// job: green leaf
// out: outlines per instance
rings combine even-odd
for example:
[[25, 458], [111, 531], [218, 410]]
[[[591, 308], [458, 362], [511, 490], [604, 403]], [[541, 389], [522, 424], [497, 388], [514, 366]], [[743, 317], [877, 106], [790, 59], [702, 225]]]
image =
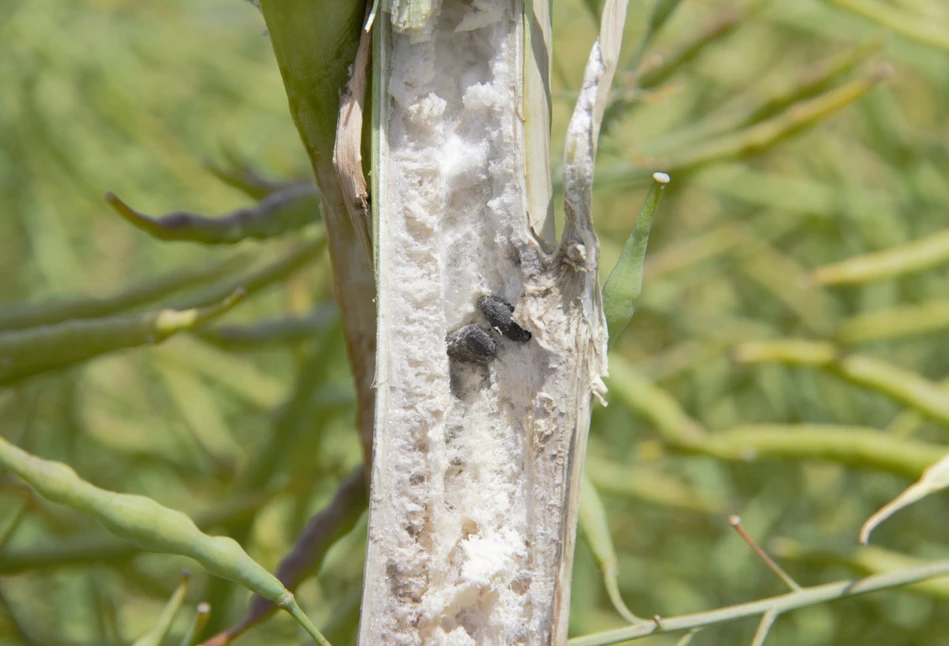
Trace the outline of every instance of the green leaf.
[[634, 314], [636, 302], [642, 292], [643, 269], [649, 236], [654, 216], [664, 189], [669, 180], [669, 176], [662, 173], [654, 173], [653, 182], [631, 236], [626, 243], [617, 263], [611, 272], [603, 288], [603, 298], [605, 314], [609, 333], [609, 344], [613, 345]]

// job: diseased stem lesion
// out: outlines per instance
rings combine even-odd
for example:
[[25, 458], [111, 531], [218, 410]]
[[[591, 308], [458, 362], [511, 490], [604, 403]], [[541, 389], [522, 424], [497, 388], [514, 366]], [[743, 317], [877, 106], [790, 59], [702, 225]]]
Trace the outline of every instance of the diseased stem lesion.
[[[576, 176], [568, 208], [581, 213], [557, 250], [538, 241], [528, 210], [541, 201], [524, 165], [543, 156], [528, 150], [527, 139], [548, 126], [521, 119], [544, 110], [520, 109], [525, 60], [539, 50], [525, 51], [525, 11], [518, 5], [445, 1], [424, 27], [412, 32], [380, 15], [374, 26], [384, 28], [374, 57], [378, 128], [374, 169], [380, 316], [376, 444], [366, 581], [386, 580], [387, 585], [366, 586], [360, 639], [367, 643], [415, 638], [431, 644], [464, 637], [479, 643], [562, 644], [566, 635], [580, 470], [590, 421], [591, 391], [602, 395], [606, 336], [596, 272], [598, 249], [589, 213], [594, 153], [589, 131], [597, 117], [598, 82], [610, 83], [599, 67], [578, 112], [579, 153], [570, 169]], [[527, 100], [546, 100], [546, 94], [532, 93]]]

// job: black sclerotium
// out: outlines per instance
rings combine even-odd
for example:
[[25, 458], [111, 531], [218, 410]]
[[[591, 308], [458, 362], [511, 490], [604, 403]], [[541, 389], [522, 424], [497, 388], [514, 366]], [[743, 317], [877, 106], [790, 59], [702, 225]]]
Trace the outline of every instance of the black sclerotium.
[[484, 295], [479, 298], [478, 307], [489, 323], [508, 339], [520, 343], [527, 343], [531, 338], [531, 333], [521, 327], [513, 321], [514, 306], [501, 298], [491, 295]]
[[450, 358], [460, 361], [486, 365], [496, 357], [497, 351], [496, 343], [486, 332], [476, 325], [471, 324], [463, 327], [446, 335], [447, 353]]

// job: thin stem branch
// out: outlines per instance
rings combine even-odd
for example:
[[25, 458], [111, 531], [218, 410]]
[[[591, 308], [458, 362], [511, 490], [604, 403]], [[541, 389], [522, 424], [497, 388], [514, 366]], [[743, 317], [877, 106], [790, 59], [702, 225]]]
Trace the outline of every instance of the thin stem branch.
[[687, 630], [735, 621], [743, 618], [761, 615], [771, 611], [780, 614], [796, 609], [830, 601], [903, 586], [938, 577], [949, 575], [949, 560], [942, 560], [923, 566], [869, 576], [861, 579], [841, 581], [806, 588], [793, 592], [752, 602], [730, 606], [709, 611], [661, 619], [661, 624], [645, 623], [579, 637], [569, 640], [569, 646], [601, 646], [639, 639], [661, 632], [671, 632]]
[[675, 646], [688, 646], [691, 642], [694, 637], [699, 633], [701, 629], [693, 629], [684, 634], [681, 638], [677, 641]]
[[772, 609], [765, 613], [761, 619], [752, 642], [752, 646], [763, 646], [766, 638], [772, 626], [780, 614]]
[[729, 519], [729, 523], [762, 561], [780, 578], [794, 591], [799, 591], [803, 588], [769, 556], [746, 530], [742, 527], [740, 517], [736, 515], [732, 515]]

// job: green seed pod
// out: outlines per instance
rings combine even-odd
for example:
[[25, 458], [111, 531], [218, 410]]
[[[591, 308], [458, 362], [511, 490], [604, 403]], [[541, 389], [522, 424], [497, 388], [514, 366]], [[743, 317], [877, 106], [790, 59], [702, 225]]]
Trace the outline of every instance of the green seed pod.
[[92, 515], [112, 532], [150, 551], [182, 555], [192, 558], [213, 574], [239, 582], [257, 594], [289, 612], [321, 646], [329, 645], [302, 612], [291, 593], [271, 574], [247, 555], [236, 541], [228, 537], [213, 537], [201, 532], [190, 518], [181, 512], [167, 508], [148, 497], [105, 491], [81, 479], [72, 468], [65, 464], [34, 457], [0, 437], [0, 466], [20, 477], [46, 499]]
[[265, 239], [296, 231], [317, 221], [319, 217], [319, 192], [314, 185], [301, 183], [290, 185], [265, 197], [252, 207], [236, 210], [220, 217], [208, 217], [186, 212], [174, 212], [157, 218], [148, 216], [133, 209], [111, 192], [106, 194], [105, 199], [119, 215], [134, 226], [161, 240], [198, 242], [206, 244], [234, 244], [249, 238]]
[[223, 301], [211, 306], [181, 310], [166, 309], [161, 311], [138, 315], [72, 321], [22, 330], [0, 333], [0, 387], [47, 371], [60, 369], [91, 358], [117, 350], [159, 342], [180, 331], [190, 329], [219, 316], [232, 308], [243, 296], [243, 290], [237, 290]]

